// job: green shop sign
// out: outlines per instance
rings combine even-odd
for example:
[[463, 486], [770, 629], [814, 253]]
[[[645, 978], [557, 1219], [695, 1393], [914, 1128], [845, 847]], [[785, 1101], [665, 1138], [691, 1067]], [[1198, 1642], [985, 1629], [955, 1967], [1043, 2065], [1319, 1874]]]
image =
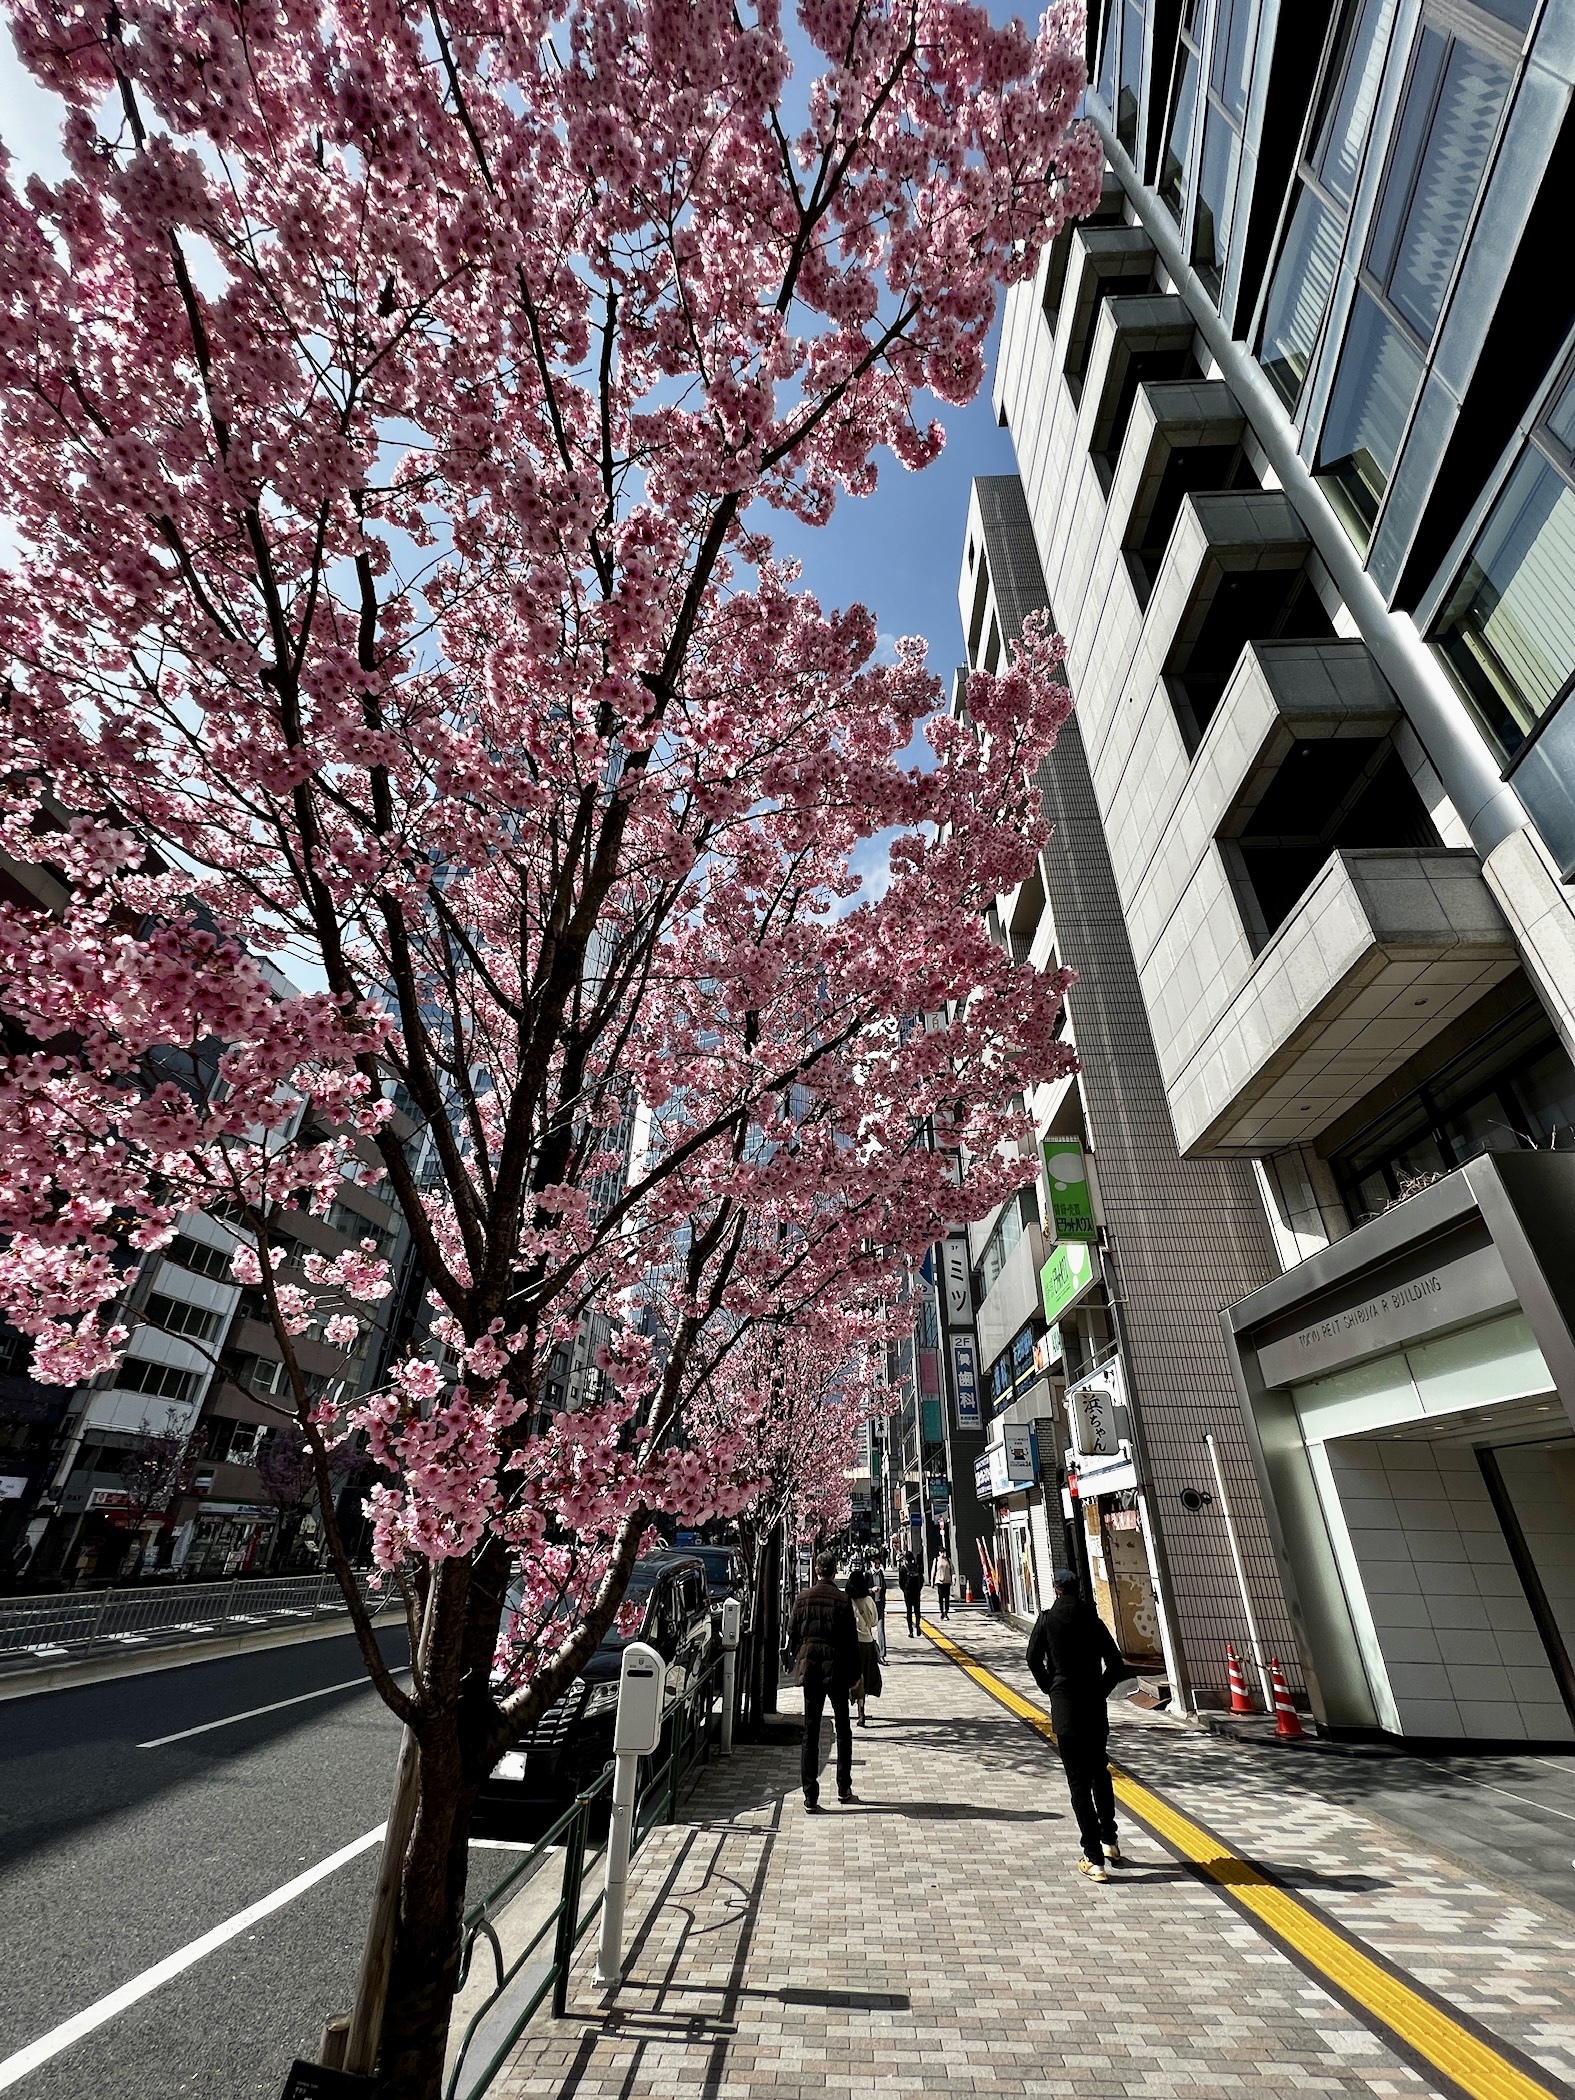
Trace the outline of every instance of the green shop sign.
[[1041, 1287], [1046, 1320], [1054, 1321], [1095, 1282], [1095, 1267], [1091, 1247], [1085, 1242], [1070, 1241], [1055, 1247], [1041, 1270]]
[[1078, 1140], [1051, 1137], [1042, 1142], [1042, 1156], [1048, 1191], [1053, 1235], [1057, 1241], [1096, 1239], [1097, 1234], [1083, 1150]]

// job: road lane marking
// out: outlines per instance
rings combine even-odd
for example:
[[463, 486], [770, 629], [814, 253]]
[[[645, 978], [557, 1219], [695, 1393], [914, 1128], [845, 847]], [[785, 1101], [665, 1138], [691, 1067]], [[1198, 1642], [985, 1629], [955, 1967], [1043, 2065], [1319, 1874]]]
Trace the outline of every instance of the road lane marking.
[[[1260, 1930], [1414, 2065], [1435, 2071], [1468, 2100], [1566, 2100], [1571, 2089], [1528, 2057], [1485, 2033], [1370, 1951], [1308, 1901], [1296, 1895], [1152, 1789], [1112, 1765], [1114, 1792], [1128, 1812], [1181, 1859], [1199, 1868]], [[1056, 1742], [1049, 1716], [926, 1620], [926, 1634], [968, 1677], [1048, 1742]]]
[[159, 1738], [139, 1743], [136, 1748], [151, 1749], [267, 1714], [341, 1690], [358, 1686], [364, 1689], [372, 1689], [371, 1680], [363, 1673], [355, 1679], [342, 1681], [316, 1690], [225, 1717]]
[[268, 1916], [383, 1840], [386, 1822], [365, 1833], [320, 1862], [140, 1974], [0, 2063], [0, 2092], [18, 2083], [21, 2079]]

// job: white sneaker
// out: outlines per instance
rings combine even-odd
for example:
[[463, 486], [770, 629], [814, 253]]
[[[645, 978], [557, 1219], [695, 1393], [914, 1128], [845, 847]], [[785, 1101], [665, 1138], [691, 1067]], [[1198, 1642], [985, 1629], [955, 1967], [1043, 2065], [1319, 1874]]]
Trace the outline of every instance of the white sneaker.
[[1122, 1866], [1126, 1864], [1125, 1858], [1117, 1842], [1102, 1845], [1104, 1858], [1107, 1864], [1117, 1866]]
[[1109, 1876], [1103, 1864], [1081, 1857], [1078, 1862], [1078, 1871], [1092, 1881], [1099, 1883], [1108, 1883]]

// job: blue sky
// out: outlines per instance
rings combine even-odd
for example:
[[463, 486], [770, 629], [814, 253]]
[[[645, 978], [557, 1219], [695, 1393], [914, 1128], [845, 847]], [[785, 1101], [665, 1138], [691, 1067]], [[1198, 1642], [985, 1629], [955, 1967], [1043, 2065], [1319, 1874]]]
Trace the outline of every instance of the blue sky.
[[[996, 425], [988, 398], [988, 378], [979, 396], [966, 410], [934, 405], [948, 435], [942, 457], [921, 473], [908, 472], [887, 453], [879, 455], [879, 483], [873, 496], [841, 500], [826, 527], [808, 528], [780, 515], [767, 522], [779, 552], [802, 562], [804, 582], [827, 607], [860, 601], [872, 612], [883, 636], [921, 635], [930, 642], [930, 667], [949, 688], [951, 672], [962, 659], [963, 639], [957, 608], [957, 589], [970, 483], [976, 475], [1016, 471], [1009, 435]], [[986, 370], [993, 375], [996, 323]]]

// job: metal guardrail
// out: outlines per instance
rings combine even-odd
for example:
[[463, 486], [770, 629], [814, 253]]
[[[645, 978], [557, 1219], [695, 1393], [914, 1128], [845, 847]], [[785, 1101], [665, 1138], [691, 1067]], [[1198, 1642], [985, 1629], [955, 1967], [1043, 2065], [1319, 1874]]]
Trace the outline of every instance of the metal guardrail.
[[[613, 1768], [610, 1764], [482, 1900], [465, 1913], [459, 1981], [464, 1986], [479, 1939], [489, 1942], [495, 1963], [496, 1985], [468, 2022], [445, 2089], [444, 2100], [456, 2100], [467, 2052], [479, 2028], [551, 1934], [554, 1949], [551, 1962], [476, 2081], [466, 2084], [467, 2100], [488, 2092], [526, 2026], [550, 1995], [553, 2018], [564, 2018], [574, 1949], [601, 1911], [604, 1893], [599, 1887], [587, 1906], [583, 1894], [588, 1873], [602, 1853], [588, 1850], [591, 1818], [598, 1805], [610, 1801]], [[676, 1703], [665, 1724], [669, 1735], [667, 1757], [652, 1771], [635, 1805], [631, 1855], [659, 1822], [675, 1820], [686, 1784], [697, 1765], [707, 1761], [720, 1729], [719, 1690], [723, 1657], [719, 1653]], [[545, 1865], [554, 1847], [564, 1848], [560, 1897], [527, 1944], [506, 1967], [493, 1920]]]
[[[276, 1578], [235, 1578], [221, 1583], [152, 1585], [130, 1588], [29, 1595], [0, 1600], [0, 1657], [31, 1651], [45, 1655], [85, 1651], [107, 1643], [136, 1643], [154, 1636], [209, 1633], [219, 1627], [291, 1619], [309, 1620], [348, 1611], [335, 1576], [330, 1573]], [[367, 1598], [372, 1575], [363, 1571], [357, 1577], [362, 1597]]]

